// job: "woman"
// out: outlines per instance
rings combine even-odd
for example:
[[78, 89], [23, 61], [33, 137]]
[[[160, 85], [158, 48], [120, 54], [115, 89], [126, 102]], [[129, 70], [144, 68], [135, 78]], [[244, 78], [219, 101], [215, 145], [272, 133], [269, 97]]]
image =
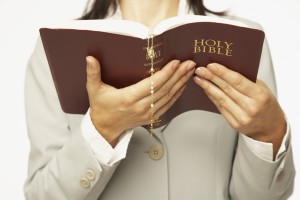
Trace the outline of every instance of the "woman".
[[[199, 67], [192, 61], [180, 62], [176, 60], [171, 61], [160, 71], [153, 75], [156, 89], [153, 97], [149, 91], [149, 78], [131, 86], [121, 89], [115, 89], [101, 81], [101, 62], [91, 56], [87, 57], [87, 87], [90, 103], [90, 108], [86, 115], [73, 115], [62, 112], [41, 42], [39, 41], [29, 62], [26, 78], [26, 109], [31, 150], [29, 161], [29, 173], [24, 188], [27, 199], [101, 199], [105, 200], [128, 199], [174, 200], [189, 199], [273, 199], [285, 199], [293, 192], [294, 168], [290, 140], [290, 131], [283, 112], [274, 95], [276, 91], [273, 69], [267, 43], [264, 44], [257, 84], [217, 63], [209, 64], [207, 68]], [[136, 0], [104, 1], [96, 0], [91, 8], [81, 19], [111, 18], [132, 20], [144, 24], [151, 28], [164, 19], [178, 15], [195, 14], [203, 15], [209, 11], [204, 8], [202, 1], [168, 0], [143, 0], [143, 4]], [[186, 82], [195, 73], [194, 82], [199, 85], [199, 90], [203, 89], [223, 115], [197, 110], [184, 113], [174, 119], [166, 126], [154, 130], [153, 140], [149, 136], [149, 131], [139, 126], [149, 124], [149, 118], [151, 99], [155, 98], [154, 118], [161, 117], [182, 93]], [[260, 28], [255, 23], [234, 17], [227, 18], [242, 21], [250, 26]]]

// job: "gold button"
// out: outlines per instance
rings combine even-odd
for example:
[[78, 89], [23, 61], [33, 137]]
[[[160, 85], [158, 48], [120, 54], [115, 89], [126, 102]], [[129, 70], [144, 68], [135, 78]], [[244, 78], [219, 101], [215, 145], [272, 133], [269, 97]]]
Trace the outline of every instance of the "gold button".
[[80, 184], [83, 188], [87, 188], [86, 189], [90, 187], [90, 181], [86, 178], [81, 178], [80, 180]]
[[162, 146], [160, 145], [153, 145], [149, 147], [149, 155], [151, 159], [155, 160], [159, 160], [163, 157], [164, 151]]
[[89, 169], [86, 171], [86, 178], [91, 181], [94, 181], [96, 177], [95, 172], [93, 170]]

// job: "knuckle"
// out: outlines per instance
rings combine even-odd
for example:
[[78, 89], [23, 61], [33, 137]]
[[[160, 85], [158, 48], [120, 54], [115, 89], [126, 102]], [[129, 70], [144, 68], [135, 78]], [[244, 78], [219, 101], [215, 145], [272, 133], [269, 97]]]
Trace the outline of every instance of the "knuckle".
[[234, 130], [239, 130], [241, 127], [239, 123], [232, 123], [231, 126]]
[[172, 92], [168, 92], [165, 96], [166, 100], [168, 101], [172, 99], [173, 95], [173, 93]]
[[249, 106], [247, 111], [249, 116], [252, 117], [258, 116], [257, 115], [260, 109], [259, 108], [257, 105], [251, 105], [253, 106]]
[[243, 115], [241, 117], [240, 115], [239, 122], [240, 122], [239, 127], [240, 129], [242, 126], [246, 126], [250, 124], [252, 120], [250, 119], [253, 119], [247, 116]]
[[226, 83], [222, 85], [221, 88], [224, 92], [228, 94], [231, 90], [231, 88], [230, 84]]
[[218, 96], [217, 102], [218, 106], [223, 107], [226, 105], [226, 101], [224, 97], [220, 96], [219, 98]]
[[89, 79], [93, 79], [96, 78], [99, 73], [100, 73], [100, 69], [96, 69], [94, 70], [87, 70], [86, 72], [88, 81]]
[[132, 105], [133, 101], [131, 97], [127, 95], [124, 95], [122, 99], [121, 98], [120, 106], [122, 110], [125, 110], [129, 108], [127, 107], [130, 107]]
[[258, 115], [264, 108], [272, 103], [272, 96], [267, 93], [264, 93], [262, 90], [259, 94], [258, 92], [259, 95], [257, 95], [254, 102], [249, 106], [248, 106], [247, 110], [249, 114], [249, 116], [254, 117]]
[[127, 87], [127, 90], [123, 92], [123, 97], [124, 105], [129, 106], [130, 106], [135, 103], [136, 92], [133, 91], [133, 89], [129, 87], [128, 89]]
[[148, 111], [148, 107], [150, 106], [144, 104], [143, 105], [139, 105], [135, 107], [135, 113], [138, 115], [142, 115]]
[[265, 91], [261, 91], [259, 97], [258, 95], [258, 99], [261, 105], [268, 105], [270, 103], [271, 99], [271, 95], [268, 95], [270, 94], [263, 92]]
[[91, 83], [94, 82], [95, 79], [93, 74], [88, 74], [86, 81], [87, 79], [87, 83]]
[[123, 99], [123, 101], [122, 99], [119, 106], [119, 110], [123, 111], [127, 109], [125, 108], [128, 108], [128, 102], [127, 101]]
[[233, 76], [234, 80], [233, 84], [236, 86], [240, 86], [243, 85], [243, 78], [240, 76], [236, 74]]
[[163, 86], [162, 90], [165, 94], [166, 93], [169, 91], [169, 87], [165, 85], [166, 86]]

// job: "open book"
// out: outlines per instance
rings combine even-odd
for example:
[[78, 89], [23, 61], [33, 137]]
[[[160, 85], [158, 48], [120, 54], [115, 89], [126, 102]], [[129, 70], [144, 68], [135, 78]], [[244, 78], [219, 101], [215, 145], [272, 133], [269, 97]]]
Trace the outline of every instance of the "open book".
[[[52, 75], [63, 111], [72, 114], [84, 114], [90, 106], [86, 89], [86, 56], [91, 55], [95, 57], [101, 62], [102, 81], [118, 88], [126, 87], [150, 76], [151, 59], [148, 57], [146, 49], [148, 45], [149, 31], [154, 35], [153, 41], [154, 53], [154, 70], [159, 70], [168, 62], [176, 58], [182, 61], [191, 59], [200, 66], [205, 66], [212, 62], [220, 63], [231, 69], [240, 73], [253, 81], [256, 80], [264, 38], [264, 31], [251, 28], [242, 23], [215, 17], [191, 15], [170, 18], [161, 22], [152, 30], [141, 24], [135, 22], [123, 20], [71, 20], [66, 23], [50, 25], [40, 29], [40, 33]], [[156, 127], [164, 125], [178, 115], [189, 110], [204, 110], [218, 113], [217, 108], [213, 105], [200, 87], [190, 79], [184, 93], [170, 109], [160, 118], [161, 122]]]

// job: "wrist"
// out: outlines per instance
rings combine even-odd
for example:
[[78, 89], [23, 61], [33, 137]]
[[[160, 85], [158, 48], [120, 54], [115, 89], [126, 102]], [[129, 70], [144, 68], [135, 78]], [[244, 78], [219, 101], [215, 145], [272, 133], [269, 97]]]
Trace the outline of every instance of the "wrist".
[[92, 110], [90, 113], [90, 118], [93, 125], [99, 134], [113, 147], [115, 147], [118, 142], [119, 138], [121, 135], [123, 131], [116, 128], [116, 126], [110, 123], [109, 124], [101, 123], [104, 120], [98, 120], [98, 118], [94, 115], [93, 114]]
[[287, 130], [287, 123], [285, 119], [284, 114], [282, 118], [283, 119], [278, 119], [273, 127], [267, 130], [259, 132], [261, 133], [254, 134], [251, 136], [250, 137], [255, 140], [267, 143], [272, 143], [273, 145], [273, 160], [275, 160], [277, 154]]

